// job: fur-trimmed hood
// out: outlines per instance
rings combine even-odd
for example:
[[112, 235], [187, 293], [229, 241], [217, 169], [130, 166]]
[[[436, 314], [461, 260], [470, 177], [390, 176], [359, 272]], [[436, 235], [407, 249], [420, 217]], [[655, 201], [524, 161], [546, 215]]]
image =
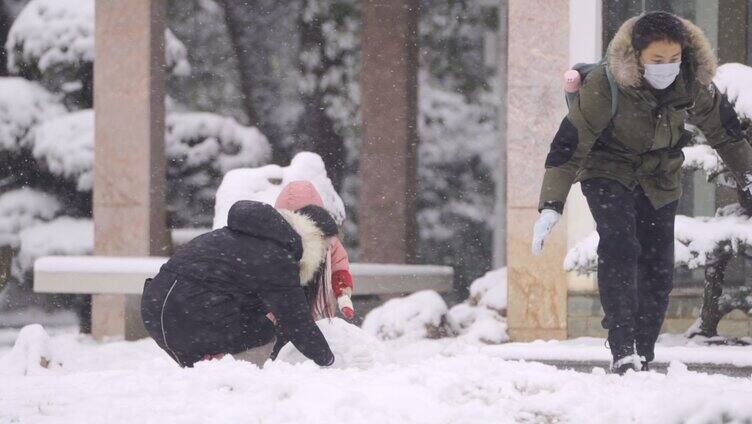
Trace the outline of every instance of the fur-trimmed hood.
[[300, 268], [300, 281], [302, 286], [307, 285], [314, 277], [321, 266], [326, 260], [329, 244], [324, 234], [317, 226], [313, 220], [304, 214], [283, 209], [278, 209], [278, 211], [287, 222], [300, 237], [302, 242], [303, 253], [299, 262]]
[[[642, 70], [635, 51], [632, 45], [632, 33], [636, 22], [640, 16], [628, 19], [619, 29], [610, 44], [607, 51], [607, 59], [608, 65], [618, 84], [623, 87], [636, 88], [642, 84]], [[690, 66], [696, 80], [703, 85], [710, 85], [715, 75], [717, 67], [717, 59], [707, 38], [702, 30], [698, 26], [686, 19], [679, 18], [683, 23], [689, 38], [689, 50], [685, 49], [683, 60], [684, 64]]]

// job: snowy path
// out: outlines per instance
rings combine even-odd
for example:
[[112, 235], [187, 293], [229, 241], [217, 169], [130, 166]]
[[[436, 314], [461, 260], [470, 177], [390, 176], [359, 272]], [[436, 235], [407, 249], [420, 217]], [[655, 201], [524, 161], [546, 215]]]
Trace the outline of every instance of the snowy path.
[[[468, 345], [455, 340], [425, 341], [411, 343], [389, 342], [385, 347], [389, 357], [364, 369], [321, 369], [311, 364], [268, 363], [264, 370], [230, 359], [200, 364], [193, 369], [178, 369], [150, 340], [96, 344], [88, 339], [70, 335], [53, 336], [51, 344], [63, 366], [25, 376], [0, 376], [0, 424], [17, 423], [278, 423], [592, 423], [749, 422], [752, 418], [752, 379], [699, 374], [687, 371], [681, 364], [673, 363], [667, 374], [643, 373], [619, 377], [596, 370], [590, 373], [561, 371], [547, 365], [503, 359], [526, 348], [554, 355], [568, 349], [578, 351], [585, 356], [596, 355], [596, 339], [562, 343], [509, 344], [505, 346]], [[705, 355], [707, 359], [719, 352], [742, 357], [746, 351], [723, 347]], [[663, 347], [659, 357], [673, 354], [692, 347]]]

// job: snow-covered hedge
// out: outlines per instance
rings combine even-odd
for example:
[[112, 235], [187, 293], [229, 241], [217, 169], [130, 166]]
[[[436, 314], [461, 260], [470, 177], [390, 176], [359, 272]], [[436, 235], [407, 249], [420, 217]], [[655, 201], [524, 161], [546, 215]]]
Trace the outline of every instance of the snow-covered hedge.
[[39, 84], [17, 77], [0, 77], [0, 151], [17, 152], [20, 148], [28, 147], [30, 132], [36, 125], [45, 120], [66, 112], [58, 98], [47, 91]]
[[508, 341], [506, 318], [507, 298], [507, 272], [506, 267], [490, 272], [473, 282], [470, 287], [470, 296], [466, 301], [451, 308], [447, 315], [447, 321], [454, 333], [470, 341], [494, 344]]
[[449, 309], [440, 295], [433, 291], [421, 291], [402, 298], [393, 299], [374, 309], [367, 315], [363, 323], [363, 330], [382, 340], [391, 340], [395, 339], [412, 340], [450, 336], [474, 343], [483, 343], [496, 344], [508, 341], [506, 318], [507, 296], [507, 272], [505, 267], [488, 273], [471, 284], [469, 299]]
[[[94, 62], [95, 51], [94, 44], [94, 0], [31, 0], [17, 17], [10, 29], [5, 47], [8, 52], [8, 69], [13, 73], [36, 79], [47, 71], [70, 72], [75, 76], [84, 63]], [[167, 69], [173, 74], [183, 76], [190, 73], [185, 46], [167, 29], [165, 35], [165, 48]]]
[[302, 180], [310, 181], [316, 188], [323, 200], [325, 208], [331, 213], [338, 225], [342, 224], [346, 217], [343, 201], [334, 189], [331, 181], [328, 177], [323, 161], [318, 154], [307, 152], [301, 152], [294, 157], [289, 166], [283, 167], [276, 165], [269, 165], [258, 168], [241, 168], [232, 170], [225, 175], [216, 194], [215, 212], [213, 228], [220, 228], [226, 225], [227, 215], [231, 206], [239, 200], [255, 200], [273, 205], [284, 186], [293, 181]]
[[436, 291], [424, 290], [404, 297], [389, 300], [382, 305], [372, 310], [366, 317], [362, 325], [363, 330], [381, 340], [404, 339], [411, 340], [427, 338], [438, 338], [446, 335], [446, 314], [448, 310], [446, 303]]

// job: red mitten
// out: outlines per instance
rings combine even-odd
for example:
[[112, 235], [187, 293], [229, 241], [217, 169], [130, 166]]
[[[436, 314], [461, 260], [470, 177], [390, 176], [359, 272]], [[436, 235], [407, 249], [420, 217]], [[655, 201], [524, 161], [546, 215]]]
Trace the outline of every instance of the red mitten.
[[353, 286], [353, 281], [351, 273], [347, 270], [337, 270], [332, 275], [332, 284], [335, 296], [337, 298], [345, 294], [347, 289], [350, 289], [350, 293], [346, 294], [351, 294]]
[[353, 285], [352, 274], [347, 270], [340, 270], [332, 273], [332, 284], [335, 296], [340, 310], [343, 316], [348, 319], [352, 319], [355, 314], [353, 305], [350, 297], [352, 293]]

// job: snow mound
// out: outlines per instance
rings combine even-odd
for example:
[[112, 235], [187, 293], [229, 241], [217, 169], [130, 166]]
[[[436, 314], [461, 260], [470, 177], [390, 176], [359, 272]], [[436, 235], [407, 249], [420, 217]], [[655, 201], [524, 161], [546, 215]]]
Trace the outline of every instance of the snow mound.
[[90, 191], [93, 185], [94, 135], [94, 111], [89, 109], [67, 114], [47, 121], [38, 126], [35, 131], [33, 153], [34, 157], [46, 166], [51, 173], [76, 182], [78, 191]]
[[26, 187], [9, 191], [0, 195], [0, 234], [9, 235], [16, 235], [23, 229], [31, 226], [40, 222], [52, 219], [60, 210], [61, 206], [59, 201], [52, 195]]
[[737, 63], [729, 63], [720, 66], [717, 71], [714, 82], [719, 89], [726, 94], [730, 102], [733, 104], [736, 111], [741, 117], [748, 119], [752, 119], [752, 86], [752, 67]]
[[[339, 318], [319, 320], [317, 323], [335, 356], [334, 368], [345, 369], [349, 368], [368, 369], [375, 364], [384, 363], [388, 358], [386, 349], [381, 342], [362, 330], [358, 327]], [[309, 360], [295, 348], [292, 343], [287, 343], [278, 355], [277, 360], [290, 363], [301, 363]]]
[[5, 377], [31, 375], [38, 374], [44, 372], [48, 365], [51, 359], [49, 345], [50, 337], [41, 325], [37, 324], [33, 324], [25, 327], [21, 330], [11, 351], [4, 356], [0, 358], [0, 375]]
[[412, 340], [441, 337], [446, 334], [445, 318], [448, 308], [442, 297], [436, 291], [423, 290], [402, 298], [391, 299], [373, 310], [366, 316], [362, 326], [363, 330], [381, 340], [389, 340], [401, 338]]
[[344, 204], [327, 175], [323, 160], [319, 155], [309, 152], [302, 152], [295, 155], [289, 166], [283, 167], [276, 165], [269, 165], [258, 168], [241, 168], [232, 170], [225, 175], [216, 193], [215, 213], [213, 229], [224, 227], [227, 221], [227, 215], [231, 206], [239, 200], [253, 200], [273, 205], [284, 186], [293, 181], [302, 180], [310, 181], [314, 185], [324, 201], [324, 206], [332, 215], [338, 225], [342, 224], [346, 218]]
[[502, 268], [497, 270], [491, 271], [471, 284], [469, 297], [466, 301], [451, 308], [447, 314], [447, 321], [453, 332], [468, 341], [496, 344], [508, 341], [506, 318], [507, 294], [507, 268]]
[[[36, 76], [51, 69], [77, 69], [84, 63], [94, 62], [95, 51], [94, 42], [94, 0], [31, 0], [17, 17], [10, 29], [5, 47], [8, 52], [8, 71], [23, 75]], [[165, 35], [165, 52], [167, 69], [174, 75], [184, 76], [190, 74], [190, 66], [187, 60], [187, 52], [185, 46], [167, 29]]]
[[28, 146], [30, 130], [41, 122], [49, 118], [65, 113], [65, 109], [56, 97], [47, 91], [39, 84], [16, 77], [1, 77], [0, 82], [0, 150], [15, 151]]

